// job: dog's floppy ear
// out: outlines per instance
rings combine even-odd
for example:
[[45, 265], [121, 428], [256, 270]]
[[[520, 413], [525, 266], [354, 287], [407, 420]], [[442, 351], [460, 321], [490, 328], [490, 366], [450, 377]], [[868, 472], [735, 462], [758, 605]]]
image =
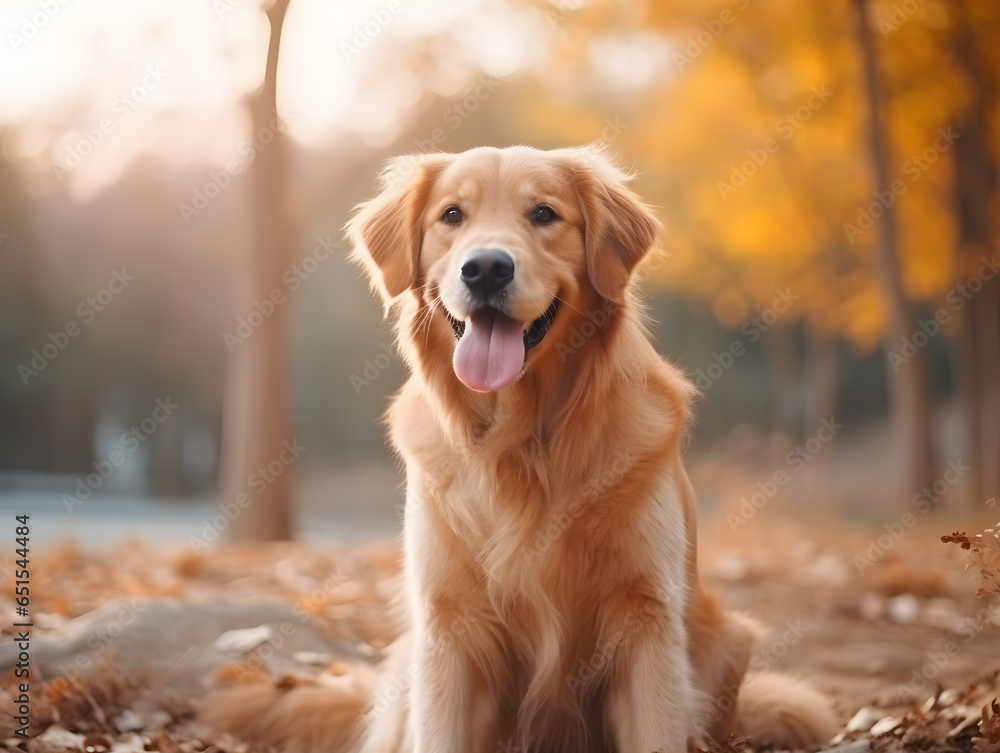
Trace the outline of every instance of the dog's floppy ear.
[[356, 213], [346, 225], [346, 230], [353, 247], [351, 259], [361, 264], [387, 303], [412, 287], [417, 279], [419, 252], [422, 240], [421, 218], [432, 181], [444, 167], [451, 155], [434, 155], [406, 156], [395, 158], [381, 174], [381, 191], [376, 197], [358, 206]]
[[571, 151], [571, 163], [586, 224], [586, 254], [589, 278], [595, 290], [605, 299], [618, 303], [624, 302], [632, 271], [654, 244], [662, 227], [651, 210], [626, 185], [629, 177], [617, 168], [599, 151], [592, 149], [581, 149]]

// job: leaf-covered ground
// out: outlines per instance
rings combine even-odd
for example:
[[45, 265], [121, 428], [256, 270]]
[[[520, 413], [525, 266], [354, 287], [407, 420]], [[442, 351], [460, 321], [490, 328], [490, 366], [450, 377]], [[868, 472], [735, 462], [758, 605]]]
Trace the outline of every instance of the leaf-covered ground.
[[[399, 552], [395, 542], [326, 551], [300, 544], [221, 548], [195, 554], [132, 541], [108, 551], [85, 552], [71, 544], [32, 554], [31, 741], [15, 737], [13, 672], [15, 607], [10, 572], [0, 592], [1, 652], [6, 687], [0, 700], [11, 711], [0, 716], [0, 740], [7, 749], [45, 753], [60, 751], [247, 751], [246, 743], [210, 733], [194, 719], [202, 695], [211, 687], [233, 682], [348, 683], [375, 664], [398, 630], [393, 611]], [[769, 628], [751, 668], [803, 675], [835, 698], [845, 728], [830, 745], [845, 753], [900, 750], [1000, 752], [1000, 666], [1000, 587], [995, 532], [957, 537], [957, 544], [941, 542], [942, 530], [931, 521], [895, 537], [825, 525], [703, 530], [701, 558], [706, 580], [719, 590], [731, 607], [751, 613]], [[754, 741], [733, 738], [720, 747], [728, 752], [767, 749]]]

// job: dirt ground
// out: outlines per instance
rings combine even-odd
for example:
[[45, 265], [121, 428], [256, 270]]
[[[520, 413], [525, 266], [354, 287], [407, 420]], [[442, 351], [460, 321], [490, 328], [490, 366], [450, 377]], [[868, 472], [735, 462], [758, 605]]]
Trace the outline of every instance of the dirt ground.
[[[13, 712], [0, 718], [0, 737], [6, 749], [46, 753], [57, 751], [246, 751], [245, 744], [213, 735], [192, 720], [202, 694], [218, 683], [260, 681], [308, 682], [350, 677], [352, 666], [372, 665], [397, 632], [391, 610], [400, 554], [395, 541], [324, 551], [302, 544], [215, 548], [196, 554], [134, 541], [106, 551], [85, 552], [70, 543], [31, 555], [31, 742], [17, 736]], [[1000, 691], [1000, 593], [970, 560], [980, 540], [968, 549], [940, 540], [949, 527], [930, 519], [905, 530], [855, 530], [832, 524], [784, 524], [735, 529], [723, 519], [701, 531], [702, 574], [731, 607], [751, 614], [766, 626], [767, 634], [751, 665], [753, 670], [786, 672], [808, 679], [833, 697], [846, 729], [834, 743], [844, 752], [893, 749], [1000, 751], [1000, 708], [987, 705]], [[3, 627], [0, 654], [7, 691], [4, 703], [13, 706], [16, 614], [11, 588], [3, 587], [0, 602]], [[737, 738], [722, 746], [726, 750], [761, 749]]]

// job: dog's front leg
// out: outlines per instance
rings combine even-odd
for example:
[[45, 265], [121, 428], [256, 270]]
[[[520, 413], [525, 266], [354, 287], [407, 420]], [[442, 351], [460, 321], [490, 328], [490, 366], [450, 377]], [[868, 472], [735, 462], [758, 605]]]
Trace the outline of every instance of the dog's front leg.
[[692, 685], [692, 673], [685, 643], [685, 635], [681, 615], [672, 614], [659, 605], [641, 611], [640, 616], [631, 618], [622, 631], [623, 637], [617, 651], [608, 697], [610, 722], [620, 753], [686, 753], [688, 738], [698, 735], [697, 718], [699, 692]]
[[419, 653], [416, 662], [417, 674], [412, 687], [411, 702], [413, 713], [413, 727], [414, 753], [469, 753], [471, 738], [471, 689], [468, 661], [454, 641], [449, 630], [432, 625], [423, 625]]
[[436, 512], [435, 500], [416, 493], [429, 487], [410, 472], [404, 538], [408, 605], [414, 631], [411, 669], [413, 678], [410, 693], [410, 729], [415, 753], [468, 753], [472, 752], [473, 667], [468, 645], [476, 630], [471, 617], [475, 596], [468, 563], [463, 556], [463, 548]]

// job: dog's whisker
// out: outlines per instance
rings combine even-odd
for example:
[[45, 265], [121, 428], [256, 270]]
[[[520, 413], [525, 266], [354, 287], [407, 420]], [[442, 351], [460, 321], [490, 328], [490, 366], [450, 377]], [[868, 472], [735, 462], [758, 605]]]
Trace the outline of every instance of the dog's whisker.
[[426, 325], [424, 328], [424, 346], [427, 347], [430, 335], [432, 318], [436, 310], [437, 306], [441, 303], [440, 294], [438, 294], [425, 308], [425, 313]]
[[565, 305], [574, 311], [578, 313], [587, 318], [591, 318], [586, 313], [579, 309], [573, 306], [564, 299], [558, 296], [553, 299], [559, 302], [563, 305]]

